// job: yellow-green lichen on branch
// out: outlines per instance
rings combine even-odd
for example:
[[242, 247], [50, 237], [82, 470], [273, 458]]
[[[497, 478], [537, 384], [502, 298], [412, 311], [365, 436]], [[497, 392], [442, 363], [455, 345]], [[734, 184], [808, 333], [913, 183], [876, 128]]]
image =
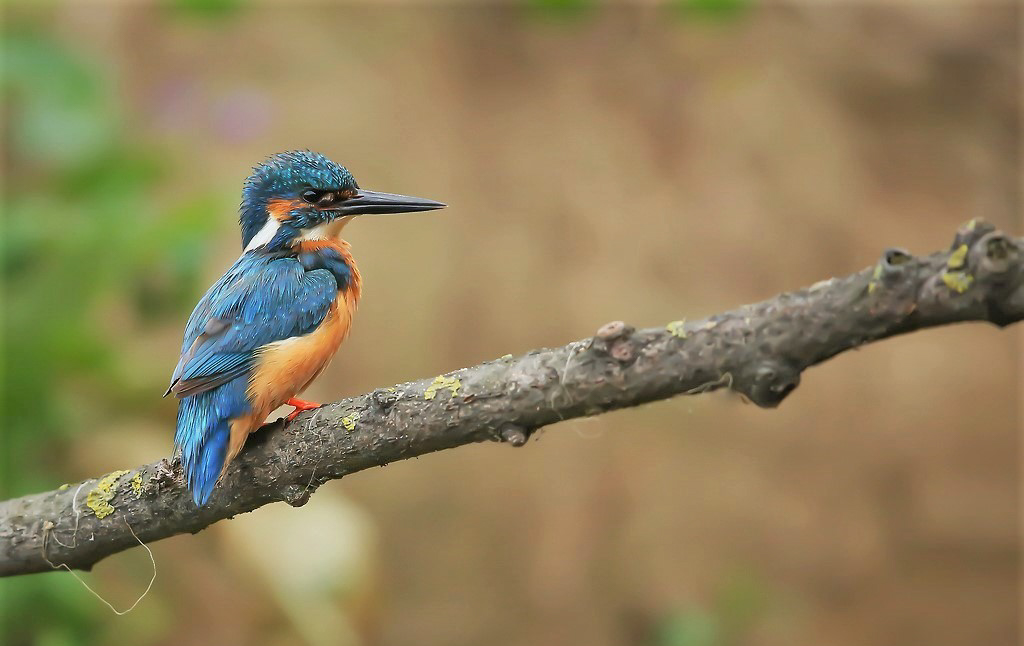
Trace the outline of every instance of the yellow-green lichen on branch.
[[360, 419], [361, 413], [357, 411], [354, 411], [349, 414], [341, 418], [341, 423], [344, 428], [349, 431], [354, 430], [356, 426], [356, 422]]
[[673, 336], [684, 340], [687, 336], [687, 333], [685, 329], [685, 319], [680, 319], [682, 320], [672, 321], [666, 325], [666, 330]]
[[450, 391], [452, 397], [456, 396], [458, 391], [461, 386], [461, 380], [457, 378], [442, 375], [435, 378], [431, 385], [424, 391], [424, 399], [429, 400], [434, 399], [438, 391], [446, 389]]
[[973, 282], [973, 278], [970, 274], [960, 271], [951, 272], [946, 270], [941, 276], [942, 280], [946, 286], [955, 291], [962, 294], [968, 290]]
[[99, 480], [95, 488], [89, 491], [86, 500], [86, 504], [94, 513], [97, 518], [101, 519], [106, 517], [113, 513], [115, 509], [110, 503], [116, 493], [117, 487], [117, 480], [130, 472], [126, 470], [119, 470], [108, 474]]
[[951, 255], [947, 262], [947, 267], [950, 269], [961, 269], [964, 267], [968, 251], [968, 246], [965, 244], [961, 244]]
[[135, 494], [136, 498], [141, 498], [143, 491], [143, 480], [141, 472], [137, 472], [131, 481], [131, 485], [133, 493]]
[[881, 279], [883, 270], [883, 266], [880, 262], [875, 268], [873, 274], [873, 280], [869, 282], [867, 289], [868, 293], [870, 294], [874, 292], [878, 285], [877, 281]]

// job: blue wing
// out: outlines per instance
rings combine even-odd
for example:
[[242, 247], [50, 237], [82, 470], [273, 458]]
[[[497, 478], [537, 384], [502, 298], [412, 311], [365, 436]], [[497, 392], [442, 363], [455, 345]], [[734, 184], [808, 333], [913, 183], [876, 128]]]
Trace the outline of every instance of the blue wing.
[[337, 283], [329, 272], [321, 270], [307, 272], [294, 258], [267, 259], [247, 253], [212, 287], [196, 307], [187, 325], [180, 359], [174, 372], [168, 392], [184, 397], [205, 392], [246, 373], [253, 365], [256, 351], [267, 343], [312, 332], [322, 322], [337, 294]]
[[230, 435], [229, 421], [250, 411], [246, 393], [250, 372], [260, 348], [271, 342], [310, 333], [321, 324], [337, 294], [337, 281], [327, 270], [306, 271], [294, 258], [273, 258], [247, 253], [209, 290], [194, 310], [186, 327], [180, 359], [175, 369], [168, 392], [180, 397], [175, 444], [181, 450], [187, 480], [197, 504], [205, 504], [223, 468]]

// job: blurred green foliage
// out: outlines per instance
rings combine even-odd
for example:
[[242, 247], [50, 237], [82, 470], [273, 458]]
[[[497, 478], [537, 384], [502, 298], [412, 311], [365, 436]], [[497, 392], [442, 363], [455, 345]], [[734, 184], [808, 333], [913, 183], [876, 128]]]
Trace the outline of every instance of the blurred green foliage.
[[748, 640], [750, 631], [760, 617], [764, 614], [771, 595], [762, 582], [747, 573], [726, 578], [720, 585], [715, 597], [709, 607], [694, 606], [684, 608], [665, 617], [658, 628], [654, 641], [654, 646], [739, 646]]
[[[89, 390], [91, 399], [140, 387], [139, 374], [123, 374], [111, 327], [152, 319], [155, 314], [187, 307], [193, 296], [204, 250], [202, 234], [212, 207], [210, 198], [192, 198], [163, 212], [153, 206], [151, 195], [166, 170], [158, 153], [127, 142], [116, 126], [119, 121], [116, 106], [111, 104], [112, 88], [99, 69], [88, 65], [57, 43], [27, 31], [9, 35], [4, 42], [6, 66], [3, 88], [10, 113], [8, 190], [4, 196], [4, 233], [0, 250], [4, 295], [3, 335], [5, 372], [2, 391], [8, 455], [18, 457], [5, 468], [2, 496], [16, 495], [53, 484], [52, 477], [27, 466], [42, 464], [48, 439], [83, 431], [63, 407], [59, 393], [70, 383], [100, 385]], [[109, 312], [111, 300], [128, 307], [125, 321], [113, 323], [97, 311]]]
[[[4, 33], [2, 90], [7, 111], [6, 188], [3, 195], [0, 264], [2, 275], [2, 368], [0, 382], [3, 428], [0, 456], [0, 497], [6, 498], [54, 487], [67, 478], [54, 471], [75, 435], [89, 434], [88, 419], [110, 419], [120, 413], [141, 417], [157, 415], [158, 395], [168, 366], [156, 366], [140, 375], [138, 365], [126, 366], [119, 351], [118, 333], [141, 329], [168, 312], [186, 312], [195, 295], [214, 200], [198, 193], [168, 206], [156, 206], [153, 194], [169, 170], [158, 151], [126, 136], [113, 82], [102, 67], [22, 21]], [[93, 635], [109, 612], [68, 575], [47, 575], [0, 581], [0, 632], [14, 644], [94, 644], [83, 635]]]
[[205, 19], [221, 19], [231, 17], [245, 5], [244, 0], [165, 0], [164, 5], [174, 15], [185, 17], [195, 17]]
[[566, 19], [579, 17], [590, 12], [598, 7], [598, 3], [594, 0], [527, 0], [527, 6], [534, 15], [548, 19]]
[[753, 5], [752, 0], [675, 0], [674, 5], [684, 17], [691, 17], [703, 19], [724, 21], [736, 19], [745, 14]]

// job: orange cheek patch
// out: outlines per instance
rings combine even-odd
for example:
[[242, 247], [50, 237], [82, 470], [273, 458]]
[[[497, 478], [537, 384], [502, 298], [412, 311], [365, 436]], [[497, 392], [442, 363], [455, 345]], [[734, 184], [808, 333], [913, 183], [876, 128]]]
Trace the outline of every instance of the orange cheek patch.
[[271, 199], [267, 205], [267, 210], [269, 214], [279, 222], [285, 222], [291, 219], [290, 211], [302, 207], [303, 203], [297, 200], [283, 199]]

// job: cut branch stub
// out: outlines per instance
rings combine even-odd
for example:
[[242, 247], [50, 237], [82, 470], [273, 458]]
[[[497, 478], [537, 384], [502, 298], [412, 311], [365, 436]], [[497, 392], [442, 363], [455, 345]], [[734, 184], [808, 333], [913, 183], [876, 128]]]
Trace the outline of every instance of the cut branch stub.
[[508, 443], [514, 447], [520, 447], [525, 445], [533, 431], [520, 425], [510, 422], [505, 422], [499, 430], [499, 437], [500, 441]]
[[769, 359], [757, 365], [745, 370], [732, 381], [732, 389], [743, 394], [751, 401], [760, 407], [771, 408], [778, 406], [799, 384], [801, 371], [798, 367], [785, 362], [773, 359]]

